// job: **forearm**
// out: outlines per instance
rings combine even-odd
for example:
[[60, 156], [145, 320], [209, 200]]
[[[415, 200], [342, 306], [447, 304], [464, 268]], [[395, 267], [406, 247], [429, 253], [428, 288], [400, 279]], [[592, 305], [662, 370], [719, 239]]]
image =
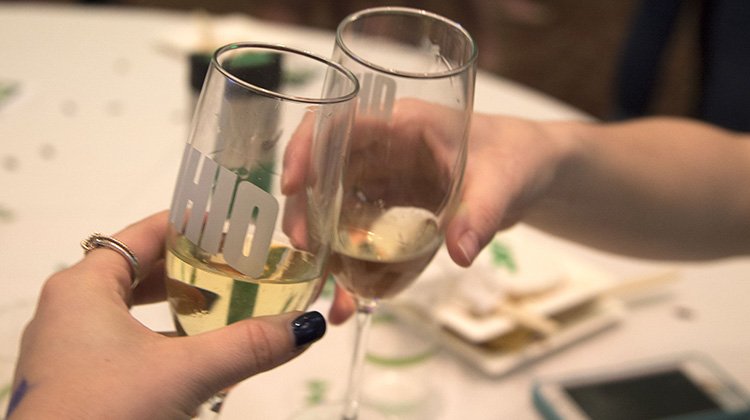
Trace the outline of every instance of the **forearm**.
[[539, 201], [528, 212], [525, 221], [552, 233], [608, 250], [635, 256], [657, 258], [711, 258], [750, 253], [750, 140], [738, 140], [738, 135], [703, 124], [682, 119], [653, 118], [618, 124], [553, 123], [547, 127], [552, 135], [566, 137], [569, 153], [557, 170], [553, 181]]

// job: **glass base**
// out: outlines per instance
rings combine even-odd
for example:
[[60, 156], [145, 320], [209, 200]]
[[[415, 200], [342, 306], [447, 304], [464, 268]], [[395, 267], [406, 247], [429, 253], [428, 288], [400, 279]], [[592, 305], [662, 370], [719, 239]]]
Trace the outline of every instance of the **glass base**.
[[343, 402], [316, 405], [306, 408], [294, 414], [289, 420], [392, 420], [392, 418], [378, 411], [366, 406], [360, 407], [358, 415], [355, 419], [345, 419], [342, 415], [344, 408]]
[[388, 419], [397, 420], [429, 420], [434, 418], [435, 396], [426, 380], [416, 375], [416, 372], [411, 372], [394, 369], [390, 370], [384, 369], [372, 371], [362, 390], [362, 399], [367, 406], [385, 415]]

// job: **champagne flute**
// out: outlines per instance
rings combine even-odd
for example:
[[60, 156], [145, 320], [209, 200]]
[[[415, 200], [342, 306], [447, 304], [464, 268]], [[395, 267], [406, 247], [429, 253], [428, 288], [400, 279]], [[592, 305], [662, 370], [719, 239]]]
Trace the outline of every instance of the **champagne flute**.
[[351, 420], [360, 417], [360, 392], [367, 339], [372, 314], [380, 300], [392, 297], [405, 288], [422, 272], [443, 242], [444, 228], [455, 210], [465, 165], [468, 132], [472, 110], [477, 50], [471, 37], [461, 26], [445, 18], [426, 11], [399, 7], [384, 7], [364, 10], [349, 16], [338, 26], [332, 59], [356, 73], [361, 85], [356, 116], [347, 148], [338, 197], [340, 208], [335, 218], [330, 268], [340, 286], [353, 295], [357, 305], [357, 335], [344, 406], [323, 406], [307, 410], [301, 414], [302, 418], [340, 418]]
[[[358, 86], [355, 76], [340, 65], [309, 53], [278, 45], [244, 43], [227, 45], [217, 50], [213, 56], [195, 113], [191, 132], [185, 148], [170, 211], [166, 261], [168, 299], [178, 332], [183, 335], [195, 335], [245, 318], [306, 309], [321, 289], [330, 246], [331, 203], [320, 200], [309, 202], [308, 197], [333, 197], [337, 161], [327, 171], [313, 172], [316, 167], [298, 159], [283, 171], [304, 169], [304, 187], [291, 196], [281, 192], [281, 160], [300, 123], [306, 121], [314, 128], [309, 145], [311, 158], [328, 149], [327, 142], [342, 143], [349, 133]], [[226, 395], [226, 390], [208, 401], [201, 410], [200, 418], [216, 418]], [[306, 77], [306, 83], [288, 81]]]

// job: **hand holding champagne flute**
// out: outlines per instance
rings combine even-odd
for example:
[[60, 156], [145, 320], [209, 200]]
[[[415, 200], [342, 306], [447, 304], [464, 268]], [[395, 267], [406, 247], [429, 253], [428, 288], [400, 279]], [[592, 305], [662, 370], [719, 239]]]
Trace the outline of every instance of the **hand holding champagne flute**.
[[356, 116], [346, 149], [336, 197], [339, 208], [333, 219], [330, 268], [340, 286], [353, 295], [356, 301], [358, 330], [347, 393], [343, 404], [307, 409], [298, 417], [307, 419], [366, 419], [359, 398], [367, 336], [372, 313], [381, 299], [392, 297], [409, 285], [422, 272], [443, 242], [444, 229], [456, 206], [465, 164], [468, 132], [473, 103], [476, 48], [469, 34], [457, 24], [432, 13], [408, 8], [385, 7], [365, 10], [347, 17], [338, 27], [333, 59], [356, 74], [361, 85]]
[[395, 104], [393, 119], [387, 123], [377, 119], [359, 118], [353, 130], [342, 180], [342, 201], [334, 237], [331, 270], [341, 285], [363, 303], [366, 299], [372, 306], [380, 299], [393, 297], [409, 285], [421, 273], [442, 243], [442, 227], [452, 211], [452, 198], [459, 186], [464, 154], [461, 141], [456, 141], [451, 133], [440, 132], [440, 125], [455, 111], [416, 100], [404, 99]]
[[[249, 317], [303, 310], [315, 299], [323, 283], [324, 272], [330, 251], [330, 227], [333, 215], [332, 202], [321, 198], [334, 196], [335, 176], [342, 164], [339, 158], [322, 170], [304, 161], [299, 162], [305, 169], [302, 186], [295, 195], [287, 197], [281, 190], [281, 159], [289, 143], [294, 127], [304, 120], [313, 124], [308, 159], [314, 159], [329, 150], [328, 143], [341, 144], [349, 132], [358, 83], [352, 73], [339, 65], [308, 53], [281, 46], [262, 44], [232, 44], [219, 49], [213, 57], [197, 107], [189, 140], [186, 145], [170, 211], [166, 265], [168, 297], [178, 331], [184, 335], [198, 334]], [[311, 73], [314, 79], [302, 85], [283, 83], [283, 72]], [[211, 400], [200, 415], [213, 417], [219, 412], [225, 393]], [[294, 219], [297, 227], [291, 231], [281, 221]]]

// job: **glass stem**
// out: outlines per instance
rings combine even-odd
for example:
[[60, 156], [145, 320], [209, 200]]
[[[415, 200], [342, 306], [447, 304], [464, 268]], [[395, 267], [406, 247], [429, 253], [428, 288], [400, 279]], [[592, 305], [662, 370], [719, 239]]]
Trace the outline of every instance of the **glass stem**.
[[365, 359], [368, 339], [372, 318], [372, 314], [376, 308], [376, 303], [372, 301], [363, 301], [358, 299], [356, 318], [357, 326], [354, 349], [351, 365], [343, 414], [342, 415], [342, 420], [356, 420], [358, 415], [360, 404], [360, 395], [365, 363]]

